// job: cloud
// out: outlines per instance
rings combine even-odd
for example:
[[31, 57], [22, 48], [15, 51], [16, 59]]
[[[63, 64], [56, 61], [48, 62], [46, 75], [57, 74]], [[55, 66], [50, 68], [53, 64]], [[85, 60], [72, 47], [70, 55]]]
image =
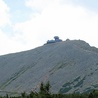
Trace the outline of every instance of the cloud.
[[25, 4], [27, 5], [25, 6], [32, 8], [34, 10], [35, 9], [37, 11], [41, 11], [46, 7], [55, 1], [56, 0], [27, 0]]
[[0, 0], [0, 27], [4, 27], [6, 24], [10, 24], [10, 19], [9, 8], [3, 0]]
[[[15, 40], [15, 37], [13, 38], [8, 37], [5, 32], [4, 33], [1, 29], [0, 31], [0, 55], [11, 53], [17, 52], [21, 50], [21, 51], [25, 49], [26, 49], [24, 44], [17, 40], [17, 37]], [[19, 38], [18, 37], [18, 39], [19, 39]]]
[[81, 39], [91, 43], [91, 45], [97, 45], [98, 47], [96, 40], [97, 42], [97, 40], [96, 36], [98, 31], [97, 27], [98, 23], [98, 14], [91, 11], [81, 6], [76, 6], [72, 4], [68, 3], [64, 3], [60, 2], [62, 0], [48, 0], [44, 2], [44, 0], [28, 0], [27, 2], [26, 0], [26, 5], [31, 8], [34, 9], [40, 10], [41, 8], [41, 12], [34, 13], [36, 14], [32, 16], [31, 20], [27, 21], [23, 23], [19, 23], [15, 24], [14, 29], [15, 31], [20, 32], [23, 34], [23, 40], [24, 38], [27, 43], [32, 43], [32, 46], [36, 47], [36, 46], [40, 45], [46, 41], [46, 40], [51, 38], [56, 35], [57, 35], [64, 39], [65, 40], [66, 38], [73, 39]]
[[14, 52], [17, 51], [24, 50], [25, 48], [23, 44], [23, 42], [18, 41], [20, 38], [20, 34], [17, 34], [13, 36], [15, 37], [10, 37], [9, 35], [9, 31], [6, 31], [7, 27], [9, 28], [9, 26], [12, 30], [13, 29], [11, 19], [10, 21], [11, 16], [10, 13], [10, 9], [7, 5], [3, 0], [0, 0], [0, 55], [1, 55]]
[[[88, 9], [84, 8], [83, 6], [77, 5], [77, 6], [69, 2], [67, 2], [68, 0], [65, 0], [66, 1], [65, 3], [64, 0], [61, 0], [26, 0], [25, 4], [26, 6], [32, 9], [32, 11], [30, 15], [31, 18], [23, 22], [21, 22], [17, 20], [17, 23], [14, 24], [9, 27], [12, 28], [13, 36], [8, 36], [8, 32], [4, 32], [1, 28], [0, 31], [0, 54], [2, 54], [20, 51], [30, 49], [43, 45], [48, 39], [52, 39], [55, 35], [58, 35], [61, 39], [66, 40], [67, 38], [72, 39], [81, 39], [86, 41], [90, 43], [90, 44], [98, 47], [97, 35], [98, 29], [97, 30], [98, 20], [98, 13], [93, 12]], [[11, 9], [1, 0], [0, 2], [3, 2], [2, 5], [2, 11], [0, 11], [0, 15], [4, 15], [5, 19], [0, 20], [3, 23], [0, 23], [1, 26], [4, 26], [12, 23], [10, 20], [11, 14], [10, 16], [9, 10]], [[5, 22], [3, 21], [1, 20], [5, 20]], [[34, 11], [35, 9], [35, 13]], [[31, 15], [32, 13], [32, 17]]]

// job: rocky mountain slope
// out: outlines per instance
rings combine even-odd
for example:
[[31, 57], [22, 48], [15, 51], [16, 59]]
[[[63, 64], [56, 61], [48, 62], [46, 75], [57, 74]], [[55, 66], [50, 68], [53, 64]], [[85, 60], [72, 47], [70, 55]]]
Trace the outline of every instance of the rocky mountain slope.
[[98, 49], [94, 47], [92, 47], [87, 43], [83, 41], [79, 40], [69, 40], [65, 41], [51, 44], [44, 45], [35, 49], [18, 53], [8, 54], [9, 55], [0, 56], [0, 90], [16, 92], [28, 91], [28, 92], [32, 90], [36, 90], [38, 89], [41, 82], [46, 82], [49, 80], [51, 85], [52, 85], [51, 91], [55, 93], [58, 92], [66, 93], [79, 92], [88, 92], [93, 89], [98, 89]]

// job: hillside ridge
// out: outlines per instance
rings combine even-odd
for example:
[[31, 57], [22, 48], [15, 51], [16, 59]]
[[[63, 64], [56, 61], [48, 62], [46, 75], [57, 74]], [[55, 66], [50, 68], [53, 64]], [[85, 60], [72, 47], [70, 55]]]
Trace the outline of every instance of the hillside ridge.
[[39, 86], [42, 81], [45, 82], [50, 81], [50, 83], [52, 86], [51, 90], [54, 92], [68, 93], [79, 92], [88, 92], [93, 89], [98, 89], [98, 81], [97, 77], [98, 71], [98, 49], [94, 47], [92, 47], [87, 43], [85, 41], [79, 40], [68, 40], [60, 42], [57, 43], [47, 44], [28, 51], [18, 52], [20, 53], [14, 53], [6, 55], [0, 56], [0, 77], [2, 77], [0, 80], [0, 90], [9, 91], [19, 92], [26, 91], [28, 92], [32, 90], [38, 90]]

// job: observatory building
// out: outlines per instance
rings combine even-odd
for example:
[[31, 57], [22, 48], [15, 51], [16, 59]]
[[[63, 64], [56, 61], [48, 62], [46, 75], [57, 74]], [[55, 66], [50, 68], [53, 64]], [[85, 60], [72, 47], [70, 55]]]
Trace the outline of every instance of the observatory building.
[[48, 40], [46, 44], [56, 43], [57, 42], [61, 42], [63, 40], [59, 39], [59, 37], [58, 36], [54, 36], [54, 40]]

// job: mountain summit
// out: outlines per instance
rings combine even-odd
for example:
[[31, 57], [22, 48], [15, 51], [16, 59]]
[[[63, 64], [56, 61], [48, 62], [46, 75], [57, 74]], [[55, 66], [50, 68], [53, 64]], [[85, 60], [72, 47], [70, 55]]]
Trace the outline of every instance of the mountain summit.
[[79, 40], [65, 40], [67, 41], [62, 41], [57, 43], [47, 44], [37, 48], [31, 50], [18, 53], [8, 54], [9, 55], [0, 56], [0, 90], [9, 91], [21, 92], [24, 91], [38, 90], [39, 86], [41, 82], [45, 82], [50, 81], [51, 87], [52, 85], [51, 91], [55, 93], [57, 92], [66, 93], [80, 92], [80, 93], [84, 92], [88, 92], [93, 89], [98, 89], [98, 49], [94, 47], [92, 47], [87, 43], [85, 41]]

